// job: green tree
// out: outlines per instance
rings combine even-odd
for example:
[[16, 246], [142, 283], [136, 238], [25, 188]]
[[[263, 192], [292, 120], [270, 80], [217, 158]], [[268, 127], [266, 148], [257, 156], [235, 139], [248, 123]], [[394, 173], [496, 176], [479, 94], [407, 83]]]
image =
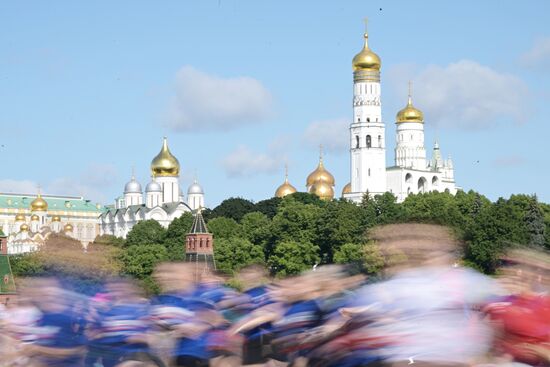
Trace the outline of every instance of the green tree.
[[272, 219], [276, 214], [279, 206], [282, 200], [282, 199], [277, 197], [273, 197], [273, 198], [262, 200], [256, 203], [255, 206], [255, 211], [262, 213], [268, 217], [270, 219]]
[[312, 269], [313, 265], [318, 264], [320, 260], [319, 253], [319, 247], [309, 242], [304, 242], [284, 241], [276, 245], [272, 255], [268, 258], [268, 263], [273, 273], [275, 273], [280, 276], [284, 276], [298, 274], [306, 270]]
[[266, 256], [269, 257], [272, 252], [275, 245], [280, 242], [286, 242], [311, 243], [315, 240], [316, 236], [317, 221], [322, 212], [321, 208], [312, 204], [303, 204], [303, 203], [288, 197], [294, 195], [294, 193], [284, 198], [279, 208], [278, 212], [272, 220], [271, 231], [271, 238], [266, 249]]
[[220, 238], [227, 238], [240, 237], [242, 233], [241, 227], [234, 219], [225, 217], [218, 217], [211, 219], [208, 223], [208, 228], [213, 235], [216, 240]]
[[93, 246], [97, 245], [102, 246], [110, 246], [119, 247], [121, 248], [125, 246], [125, 239], [111, 235], [109, 235], [103, 234], [105, 235], [98, 236], [95, 238], [93, 242], [88, 245], [89, 246]]
[[464, 220], [462, 215], [458, 207], [455, 197], [449, 193], [430, 192], [415, 195], [411, 195], [406, 198], [402, 205], [404, 216], [408, 221], [414, 221], [447, 225], [455, 227], [462, 227]]
[[296, 192], [294, 193], [286, 196], [283, 200], [293, 200], [299, 202], [303, 204], [310, 204], [321, 207], [325, 205], [325, 202], [322, 200], [317, 196], [316, 195], [305, 192]]
[[163, 243], [165, 235], [165, 229], [155, 220], [149, 220], [141, 221], [134, 225], [127, 235], [126, 240], [126, 246], [157, 244]]
[[370, 241], [369, 243], [363, 244], [347, 243], [341, 246], [334, 254], [334, 262], [338, 264], [348, 264], [351, 266], [350, 271], [354, 273], [364, 272], [370, 274], [377, 274], [383, 269], [385, 262], [379, 247], [374, 242]]
[[215, 208], [212, 211], [209, 215], [209, 218], [213, 218], [222, 217], [234, 219], [235, 221], [239, 222], [245, 214], [255, 211], [255, 205], [251, 201], [241, 198], [230, 198], [223, 201]]
[[245, 266], [253, 264], [264, 264], [265, 260], [263, 250], [261, 246], [256, 245], [245, 239], [232, 237], [234, 238], [223, 238], [216, 240], [214, 248], [215, 258], [216, 264], [218, 269], [231, 274], [236, 271]]
[[44, 264], [36, 253], [25, 253], [27, 254], [11, 255], [10, 257], [10, 261], [12, 272], [15, 277], [32, 277], [37, 276], [44, 275], [46, 271]]
[[269, 218], [264, 214], [260, 212], [253, 212], [247, 214], [242, 218], [241, 223], [241, 227], [243, 236], [255, 245], [259, 245], [263, 249], [267, 244], [271, 236], [270, 229], [271, 222]]
[[182, 260], [185, 258], [185, 237], [190, 230], [193, 222], [193, 215], [189, 212], [188, 212], [181, 215], [180, 217], [173, 220], [168, 227], [165, 233], [163, 244], [166, 247], [168, 259], [173, 261]]
[[357, 243], [362, 242], [366, 227], [366, 218], [365, 211], [360, 207], [353, 203], [346, 200], [335, 200], [328, 203], [322, 210], [317, 220], [316, 227], [316, 236], [314, 243], [320, 247], [322, 260], [323, 263], [332, 263], [334, 252], [345, 243]]
[[139, 245], [132, 245], [126, 248], [125, 251], [120, 254], [120, 259], [123, 265], [123, 273], [133, 276], [141, 280], [151, 276], [155, 266], [159, 263], [168, 259], [168, 254], [166, 248], [160, 244], [141, 244]]
[[545, 243], [545, 229], [544, 214], [537, 200], [536, 196], [533, 196], [530, 202], [526, 213], [525, 214], [524, 219], [527, 231], [530, 239], [529, 244], [532, 246], [542, 247]]

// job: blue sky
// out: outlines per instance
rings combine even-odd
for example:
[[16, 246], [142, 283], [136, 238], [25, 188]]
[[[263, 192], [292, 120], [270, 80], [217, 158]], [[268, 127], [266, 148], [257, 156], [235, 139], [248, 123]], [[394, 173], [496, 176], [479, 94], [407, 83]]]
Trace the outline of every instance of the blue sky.
[[207, 205], [214, 206], [226, 197], [239, 196], [255, 200], [271, 197], [284, 175], [284, 164], [288, 161], [290, 182], [303, 191], [306, 177], [317, 165], [319, 143], [326, 145], [326, 167], [335, 175], [337, 193], [348, 181], [347, 125], [351, 115], [352, 82], [351, 59], [362, 48], [363, 17], [369, 17], [370, 47], [382, 57], [382, 104], [388, 142], [387, 163], [393, 164], [395, 113], [405, 105], [408, 79], [412, 80], [415, 105], [425, 112], [427, 151], [438, 138], [444, 155], [453, 157], [457, 183], [465, 189], [474, 189], [494, 199], [514, 193], [536, 193], [542, 201], [550, 202], [548, 160], [550, 101], [550, 27], [547, 22], [550, 6], [548, 1], [467, 1], [453, 2], [431, 1], [129, 1], [5, 1], [0, 3], [0, 61], [1, 191], [33, 191], [38, 183], [46, 193], [83, 195], [108, 204], [120, 194], [133, 166], [143, 187], [149, 179], [149, 164], [160, 148], [163, 135], [168, 137], [170, 147], [181, 163], [183, 188], [189, 186], [195, 171], [205, 190]]

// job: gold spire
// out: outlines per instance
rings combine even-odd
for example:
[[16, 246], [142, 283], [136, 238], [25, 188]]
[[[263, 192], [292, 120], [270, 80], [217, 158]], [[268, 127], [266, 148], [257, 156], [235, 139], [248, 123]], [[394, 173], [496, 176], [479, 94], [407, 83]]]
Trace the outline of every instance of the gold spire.
[[366, 17], [365, 20], [364, 46], [365, 47], [354, 57], [352, 63], [353, 71], [364, 70], [375, 70], [379, 71], [381, 67], [381, 61], [378, 55], [371, 50], [368, 45], [367, 19]]
[[412, 83], [413, 82], [409, 81], [409, 86], [408, 101], [407, 106], [400, 110], [397, 114], [396, 119], [397, 123], [413, 122], [422, 123], [424, 122], [423, 112], [413, 106], [412, 101]]
[[38, 187], [38, 196], [32, 201], [30, 205], [31, 207], [31, 211], [47, 211], [48, 207], [48, 205], [46, 201], [42, 198], [40, 190], [40, 187]]
[[334, 177], [330, 172], [325, 169], [323, 161], [323, 155], [322, 146], [321, 144], [320, 149], [319, 163], [316, 169], [307, 177], [306, 184], [307, 187], [310, 187], [319, 180], [330, 185], [331, 186], [335, 186], [335, 181]]
[[288, 178], [288, 166], [289, 165], [285, 164], [285, 179], [283, 184], [278, 187], [275, 193], [275, 197], [277, 197], [281, 198], [288, 195], [295, 193], [297, 191], [295, 187], [289, 183]]
[[176, 157], [172, 155], [168, 147], [166, 137], [164, 137], [163, 144], [161, 150], [157, 155], [151, 162], [151, 171], [153, 176], [179, 176], [180, 167], [179, 163]]

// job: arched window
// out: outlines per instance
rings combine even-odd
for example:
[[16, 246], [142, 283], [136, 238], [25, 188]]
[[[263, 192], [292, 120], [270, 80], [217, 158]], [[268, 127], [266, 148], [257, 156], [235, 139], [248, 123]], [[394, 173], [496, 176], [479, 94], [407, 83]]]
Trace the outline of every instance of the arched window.
[[368, 176], [372, 175], [371, 174], [371, 170], [369, 167], [368, 172]]
[[434, 186], [438, 186], [439, 180], [437, 176], [433, 176], [432, 181], [432, 185]]
[[418, 191], [419, 193], [423, 193], [426, 192], [427, 188], [427, 182], [425, 178], [423, 177], [421, 177], [418, 181]]
[[405, 177], [405, 181], [406, 183], [410, 183], [412, 179], [412, 175], [409, 173], [407, 173]]
[[358, 116], [357, 121], [358, 122], [360, 122], [360, 118]]
[[378, 135], [378, 147], [382, 147], [382, 139], [381, 135]]
[[356, 148], [359, 148], [360, 143], [360, 139], [358, 135], [356, 135]]
[[370, 122], [370, 118], [368, 116], [367, 118], [367, 122]]
[[371, 137], [372, 136], [368, 135], [366, 137], [366, 144], [367, 148], [371, 148]]

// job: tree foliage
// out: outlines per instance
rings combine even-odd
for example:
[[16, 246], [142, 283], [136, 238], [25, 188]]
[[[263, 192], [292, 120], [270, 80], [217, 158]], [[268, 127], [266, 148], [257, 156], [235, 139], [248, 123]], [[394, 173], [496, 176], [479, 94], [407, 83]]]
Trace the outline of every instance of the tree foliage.
[[272, 272], [280, 276], [294, 275], [310, 269], [320, 261], [319, 251], [319, 247], [309, 242], [302, 242], [284, 241], [277, 244], [274, 249], [272, 256], [269, 258], [268, 262]]
[[215, 259], [218, 269], [230, 274], [245, 266], [253, 264], [264, 264], [265, 260], [263, 250], [261, 246], [255, 245], [246, 239], [232, 237], [234, 238], [223, 238], [216, 240], [214, 249], [215, 255]]
[[193, 221], [193, 215], [188, 212], [173, 220], [168, 227], [165, 233], [162, 243], [166, 247], [168, 260], [175, 261], [183, 260], [185, 257], [185, 246], [186, 236], [190, 231]]
[[141, 221], [134, 225], [128, 234], [126, 238], [125, 246], [128, 246], [154, 244], [159, 244], [163, 242], [165, 235], [165, 229], [155, 220], [152, 219], [150, 220]]
[[240, 221], [245, 214], [252, 212], [256, 210], [254, 203], [248, 200], [241, 198], [230, 198], [223, 201], [215, 208], [209, 214], [209, 218], [214, 218], [221, 217], [230, 218], [238, 222]]

